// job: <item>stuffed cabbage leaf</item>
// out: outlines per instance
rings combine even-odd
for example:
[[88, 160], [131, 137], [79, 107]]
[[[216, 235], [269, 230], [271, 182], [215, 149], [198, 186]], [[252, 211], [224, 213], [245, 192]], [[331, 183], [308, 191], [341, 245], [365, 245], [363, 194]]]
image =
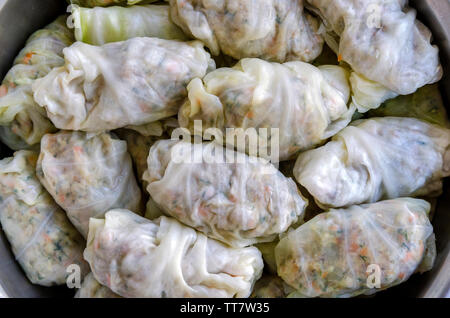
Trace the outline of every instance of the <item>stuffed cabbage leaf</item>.
[[153, 38], [138, 37], [122, 42], [109, 43], [99, 47], [79, 42], [64, 50], [66, 65], [52, 70], [46, 77], [38, 80], [33, 84], [34, 98], [38, 104], [46, 109], [48, 116], [57, 128], [69, 130], [81, 130], [91, 132], [110, 130], [131, 125], [142, 125], [175, 115], [187, 96], [186, 86], [192, 78], [204, 76], [209, 68], [214, 68], [214, 62], [199, 41], [183, 42]]
[[163, 216], [157, 220], [151, 221], [126, 210], [112, 210], [105, 214], [105, 219], [91, 219], [87, 247], [84, 253], [85, 258], [89, 263], [96, 279], [116, 293], [124, 297], [156, 298], [165, 297], [248, 297], [256, 280], [262, 275], [263, 263], [259, 252], [255, 247], [239, 248], [232, 248], [209, 238], [191, 228], [185, 226], [174, 219]]
[[167, 214], [213, 238], [234, 246], [241, 247], [260, 242], [269, 242], [275, 240], [278, 234], [287, 230], [290, 225], [302, 219], [305, 207], [307, 203], [300, 194], [294, 181], [283, 176], [274, 166], [263, 159], [249, 156], [220, 146], [214, 142], [198, 144], [174, 140], [163, 140], [153, 144], [148, 157], [148, 169], [144, 174], [144, 178], [149, 184], [147, 189], [153, 199]]
[[300, 184], [306, 188], [320, 206], [325, 207], [341, 207], [363, 203], [375, 202], [381, 199], [391, 199], [404, 196], [438, 196], [442, 191], [442, 179], [450, 174], [450, 130], [412, 118], [390, 117], [382, 117], [356, 121], [333, 137], [332, 141], [319, 148], [307, 151], [299, 155], [294, 170], [295, 177]]
[[61, 131], [55, 134], [46, 134], [41, 141], [41, 151], [37, 164], [37, 175], [40, 181], [55, 200], [66, 212], [71, 221], [85, 238], [88, 233], [89, 221], [91, 217], [101, 218], [106, 212], [113, 208], [125, 208], [137, 212], [141, 212], [141, 192], [138, 186], [134, 175], [130, 156], [127, 151], [127, 145], [125, 141], [114, 138], [109, 133], [101, 133], [97, 134], [80, 132]]
[[[428, 218], [429, 204], [424, 200], [408, 198], [400, 198], [380, 202], [330, 211], [320, 214], [281, 239], [275, 250], [278, 273], [284, 281], [296, 290], [290, 297], [347, 297], [374, 293], [399, 284], [407, 280], [418, 268], [424, 257], [427, 240], [433, 233], [433, 228]], [[376, 276], [378, 272], [379, 282]]]

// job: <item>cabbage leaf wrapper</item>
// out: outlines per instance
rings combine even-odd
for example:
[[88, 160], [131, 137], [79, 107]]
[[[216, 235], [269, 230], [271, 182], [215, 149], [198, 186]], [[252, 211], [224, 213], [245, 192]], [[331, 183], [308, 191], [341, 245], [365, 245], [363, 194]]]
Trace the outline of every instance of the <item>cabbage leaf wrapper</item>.
[[111, 130], [131, 125], [142, 125], [175, 115], [187, 96], [186, 86], [194, 77], [203, 77], [209, 69], [215, 69], [215, 63], [199, 41], [183, 42], [153, 38], [138, 37], [125, 41], [106, 44], [102, 46], [93, 46], [79, 41], [64, 50], [66, 65], [54, 69], [45, 77], [36, 81], [33, 85], [34, 98], [39, 105], [45, 108], [48, 116], [58, 129], [79, 130], [91, 132]]
[[71, 221], [84, 237], [87, 237], [90, 217], [100, 218], [108, 211], [114, 208], [125, 208], [138, 213], [142, 211], [141, 191], [137, 184], [126, 142], [115, 138], [110, 133], [93, 133], [62, 131], [55, 134], [48, 134], [43, 137], [41, 144], [41, 149], [36, 168], [38, 178], [57, 203], [64, 209]]
[[266, 160], [249, 156], [220, 146], [214, 142], [195, 144], [173, 140], [163, 140], [153, 144], [148, 157], [148, 169], [144, 174], [144, 178], [148, 183], [147, 190], [158, 206], [167, 214], [215, 239], [236, 247], [248, 246], [260, 242], [269, 242], [275, 240], [279, 234], [285, 231], [293, 224], [303, 219], [304, 210], [308, 202], [301, 196], [293, 179], [284, 177], [275, 167]]
[[45, 286], [64, 285], [69, 274], [67, 270], [70, 265], [79, 265], [82, 277], [89, 272], [88, 265], [83, 258], [84, 240], [67, 218], [63, 210], [59, 207], [41, 184], [35, 174], [35, 170], [38, 154], [32, 151], [22, 150], [14, 153], [13, 157], [5, 158], [0, 161], [0, 221], [3, 231], [11, 245], [14, 256], [23, 269], [29, 280], [34, 284]]
[[326, 31], [325, 39], [331, 48], [335, 50], [341, 60], [347, 62], [354, 71], [396, 93], [403, 95], [411, 94], [424, 85], [436, 82], [442, 77], [443, 72], [439, 60], [438, 48], [430, 43], [432, 34], [425, 25], [416, 19], [416, 11], [408, 7], [406, 0], [306, 0], [309, 5], [308, 7], [322, 18]]
[[409, 198], [399, 198], [360, 206], [353, 206], [346, 209], [332, 209], [315, 217], [281, 239], [275, 250], [278, 273], [284, 281], [296, 290], [288, 297], [349, 297], [365, 294], [371, 294], [405, 282], [418, 268], [424, 258], [427, 241], [434, 231], [428, 218], [429, 204], [424, 200]]
[[383, 117], [356, 121], [333, 137], [331, 141], [320, 147], [300, 154], [294, 168], [294, 175], [297, 181], [313, 196], [320, 207], [343, 207], [355, 204], [375, 202], [384, 199], [391, 199], [408, 196], [417, 197], [421, 196], [432, 197], [438, 196], [442, 193], [443, 178], [450, 175], [450, 130], [414, 118], [392, 117]]
[[309, 62], [319, 56], [322, 50], [323, 40], [319, 33], [319, 21], [303, 10], [303, 0], [221, 0], [217, 1], [201, 0], [170, 0], [171, 12], [171, 17], [174, 22], [181, 27], [186, 34], [203, 42], [211, 51], [214, 56], [223, 53], [237, 59], [249, 57], [254, 57], [277, 62], [283, 62], [297, 60]]
[[84, 8], [77, 6], [72, 7], [71, 15], [75, 28], [75, 37], [77, 41], [81, 41], [93, 45], [102, 45], [113, 42], [124, 41], [136, 37], [153, 37], [170, 40], [187, 40], [189, 39], [178, 26], [175, 25], [169, 18], [169, 5], [147, 5], [143, 6], [121, 7], [118, 6], [103, 8], [104, 7]]
[[[356, 108], [346, 106], [350, 96], [349, 73], [342, 67], [331, 65], [316, 67], [307, 63], [295, 61], [282, 64], [269, 62], [254, 58], [241, 59], [233, 68], [221, 68], [207, 74], [202, 80], [197, 77], [188, 84], [188, 99], [179, 111], [179, 126], [188, 128], [192, 133], [196, 133], [195, 120], [201, 120], [203, 133], [210, 128], [217, 128], [226, 143], [233, 145], [235, 139], [230, 137], [230, 127], [238, 139], [246, 140], [245, 146], [238, 144], [236, 149], [250, 154], [282, 161], [294, 158], [300, 151], [309, 149], [318, 145], [348, 125]], [[258, 153], [251, 153], [252, 143], [258, 147]], [[279, 154], [277, 159], [274, 151]]]
[[33, 33], [28, 39], [25, 46], [14, 60], [14, 66], [9, 70], [0, 86], [0, 140], [13, 150], [30, 149], [35, 150], [43, 135], [57, 130], [47, 117], [46, 112], [34, 101], [31, 86], [34, 81], [47, 75], [55, 67], [64, 65], [63, 49], [71, 45], [74, 41], [73, 31], [66, 26], [67, 15], [62, 15], [49, 25]]
[[153, 221], [148, 220], [129, 211], [118, 209], [107, 212], [104, 219], [91, 219], [87, 247], [84, 253], [85, 258], [89, 263], [96, 279], [116, 293], [126, 298], [139, 297], [148, 298], [173, 297], [248, 297], [256, 280], [261, 276], [263, 267], [261, 255], [255, 247], [231, 248], [200, 233], [180, 223], [174, 219], [163, 216]]

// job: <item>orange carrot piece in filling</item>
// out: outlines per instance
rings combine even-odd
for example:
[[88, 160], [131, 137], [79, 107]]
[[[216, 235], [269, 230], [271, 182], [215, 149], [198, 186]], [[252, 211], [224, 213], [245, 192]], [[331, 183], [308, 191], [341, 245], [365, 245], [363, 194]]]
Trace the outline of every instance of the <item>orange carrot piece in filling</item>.
[[361, 249], [360, 254], [360, 255], [364, 256], [368, 256], [368, 251], [367, 247], [365, 247]]
[[29, 64], [32, 58], [35, 53], [36, 52], [30, 52], [26, 54], [23, 60], [24, 65], [25, 64]]
[[356, 252], [359, 248], [358, 244], [356, 242], [352, 242], [350, 246], [350, 251], [352, 252]]

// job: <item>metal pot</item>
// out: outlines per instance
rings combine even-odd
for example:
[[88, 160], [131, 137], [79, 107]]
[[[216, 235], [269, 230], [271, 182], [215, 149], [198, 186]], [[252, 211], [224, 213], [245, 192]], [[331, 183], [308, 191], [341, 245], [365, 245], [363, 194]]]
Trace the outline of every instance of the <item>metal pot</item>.
[[[50, 22], [59, 14], [64, 12], [66, 3], [62, 0], [0, 0], [0, 80], [9, 69], [14, 58], [23, 46], [29, 35]], [[421, 275], [414, 275], [406, 283], [377, 294], [377, 297], [404, 296], [417, 297], [450, 297], [450, 212], [450, 180], [445, 180], [444, 193], [439, 199], [433, 223], [436, 235], [438, 255], [433, 270]], [[435, 43], [439, 45], [441, 54], [441, 61], [444, 68], [445, 78], [439, 83], [444, 100], [450, 112], [450, 0], [410, 0], [410, 5], [418, 10], [418, 18], [432, 30]], [[49, 288], [33, 285], [28, 281], [10, 250], [9, 244], [0, 229], [0, 296], [15, 297], [72, 297], [74, 292], [64, 287], [55, 287]], [[4, 146], [0, 144], [0, 158], [8, 156], [12, 153]]]

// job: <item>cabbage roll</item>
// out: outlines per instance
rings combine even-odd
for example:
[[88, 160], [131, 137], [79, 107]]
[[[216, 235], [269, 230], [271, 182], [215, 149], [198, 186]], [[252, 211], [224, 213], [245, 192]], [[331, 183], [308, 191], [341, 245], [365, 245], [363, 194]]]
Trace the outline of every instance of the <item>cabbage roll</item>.
[[[203, 130], [214, 127], [222, 131], [223, 137], [228, 128], [242, 128], [241, 132], [235, 129], [236, 135], [247, 134], [249, 129], [256, 128], [260, 154], [250, 153], [252, 155], [264, 156], [272, 152], [272, 139], [278, 137], [277, 144], [280, 160], [288, 160], [300, 151], [317, 145], [348, 125], [355, 110], [347, 107], [349, 96], [348, 73], [341, 67], [328, 65], [317, 68], [312, 65], [297, 61], [281, 64], [268, 62], [258, 59], [243, 59], [232, 68], [221, 68], [207, 74], [203, 80], [196, 78], [188, 84], [188, 94], [189, 98], [179, 111], [179, 125], [193, 130], [195, 120], [202, 120]], [[260, 128], [267, 128], [267, 137], [264, 130], [260, 134]], [[273, 135], [271, 128], [279, 129]]]
[[129, 211], [118, 209], [107, 212], [104, 219], [91, 219], [87, 247], [84, 253], [85, 258], [89, 263], [96, 279], [116, 293], [126, 298], [139, 297], [151, 298], [168, 297], [248, 297], [256, 280], [261, 276], [263, 265], [260, 253], [255, 247], [239, 248], [232, 248], [207, 237], [173, 219], [164, 216], [152, 222]]
[[81, 41], [93, 45], [102, 45], [107, 43], [127, 40], [134, 37], [153, 37], [170, 40], [187, 40], [188, 38], [179, 27], [169, 20], [169, 5], [147, 5], [145, 6], [119, 7], [113, 7], [103, 8], [99, 7], [93, 8], [82, 8], [75, 5], [72, 9], [72, 16], [75, 27], [75, 37], [77, 41]]
[[427, 85], [417, 90], [414, 94], [403, 96], [403, 95], [385, 102], [378, 109], [369, 111], [367, 115], [370, 117], [382, 117], [386, 116], [407, 117], [413, 117], [419, 119], [438, 125], [449, 128], [450, 124], [445, 106], [437, 83], [431, 85]]
[[431, 32], [420, 22], [416, 18], [416, 11], [406, 6], [407, 0], [307, 0], [312, 10], [321, 17], [328, 32], [326, 38], [329, 45], [337, 51], [340, 60], [347, 62], [356, 72], [398, 94], [406, 95], [414, 92], [422, 86], [436, 82], [442, 77], [442, 68], [439, 61], [438, 48], [430, 44]]
[[[275, 250], [278, 273], [284, 281], [297, 290], [292, 296], [303, 297], [349, 297], [364, 294], [371, 294], [399, 284], [405, 281], [416, 271], [424, 256], [426, 240], [433, 234], [433, 228], [427, 216], [429, 205], [426, 201], [409, 198], [399, 198], [391, 200], [330, 211], [319, 215], [285, 236], [277, 246]], [[376, 276], [369, 276], [377, 271], [371, 267], [379, 269], [380, 285], [372, 287], [370, 283], [376, 284]]]
[[221, 52], [234, 58], [239, 59], [250, 57], [258, 57], [269, 61], [283, 62], [292, 60], [311, 61], [319, 55], [322, 49], [323, 40], [318, 33], [319, 21], [303, 11], [303, 0], [222, 0], [218, 1], [200, 0], [170, 0], [171, 12], [171, 19], [182, 28], [185, 33], [203, 42], [211, 51], [213, 55], [217, 55]]
[[118, 298], [122, 297], [113, 292], [107, 287], [102, 285], [97, 281], [92, 273], [89, 273], [84, 279], [80, 289], [76, 292], [75, 298]]
[[0, 125], [3, 126], [0, 132], [0, 140], [15, 150], [30, 148], [34, 145], [39, 143], [43, 135], [56, 130], [46, 115], [45, 110], [38, 106], [34, 100], [31, 85], [35, 80], [48, 74], [52, 68], [64, 65], [62, 50], [73, 43], [73, 35], [71, 30], [67, 28], [66, 23], [67, 16], [63, 15], [47, 26], [31, 35], [26, 44], [14, 61], [14, 66], [6, 75], [0, 87]]
[[385, 117], [358, 121], [354, 122], [335, 136], [330, 142], [321, 147], [300, 154], [294, 168], [294, 174], [298, 182], [307, 189], [321, 207], [342, 207], [355, 204], [375, 202], [381, 199], [390, 199], [405, 196], [425, 196], [429, 197], [438, 196], [442, 191], [442, 178], [450, 175], [450, 130], [412, 118]]
[[82, 237], [71, 224], [64, 213], [41, 185], [35, 174], [35, 167], [38, 153], [22, 150], [14, 153], [13, 157], [6, 158], [0, 161], [0, 220], [2, 228], [11, 245], [15, 257], [32, 283], [44, 286], [61, 285], [66, 285], [67, 267], [72, 264], [80, 265], [81, 275], [87, 274], [89, 270], [83, 259], [83, 250], [85, 243]]
[[214, 68], [214, 62], [199, 41], [183, 42], [141, 37], [121, 42], [110, 43], [99, 47], [77, 42], [64, 50], [66, 65], [56, 68], [45, 77], [36, 81], [33, 85], [34, 97], [37, 103], [46, 109], [48, 116], [57, 128], [70, 130], [81, 130], [91, 132], [111, 130], [129, 125], [142, 125], [175, 115], [187, 96], [186, 86], [192, 78], [204, 76], [209, 68]]
[[127, 151], [127, 142], [114, 138], [108, 133], [95, 134], [91, 133], [62, 131], [55, 134], [46, 134], [41, 141], [41, 149], [36, 168], [38, 178], [57, 203], [65, 210], [70, 220], [85, 238], [87, 236], [89, 225], [89, 218], [93, 217], [100, 218], [108, 211], [113, 208], [125, 208], [137, 212], [141, 211], [141, 192], [138, 186], [133, 172], [131, 158]]
[[137, 4], [143, 4], [150, 3], [158, 1], [159, 0], [68, 0], [69, 3], [74, 4], [80, 5], [84, 7], [96, 7], [98, 6], [103, 7], [119, 5], [127, 5], [129, 6]]
[[249, 156], [220, 146], [214, 142], [195, 144], [173, 140], [163, 140], [153, 144], [148, 157], [148, 169], [144, 174], [144, 179], [149, 183], [147, 190], [152, 198], [167, 214], [213, 238], [233, 246], [240, 247], [256, 243], [273, 241], [279, 233], [286, 231], [290, 225], [302, 219], [304, 210], [307, 203], [300, 194], [293, 180], [285, 177], [271, 164], [263, 159]]

